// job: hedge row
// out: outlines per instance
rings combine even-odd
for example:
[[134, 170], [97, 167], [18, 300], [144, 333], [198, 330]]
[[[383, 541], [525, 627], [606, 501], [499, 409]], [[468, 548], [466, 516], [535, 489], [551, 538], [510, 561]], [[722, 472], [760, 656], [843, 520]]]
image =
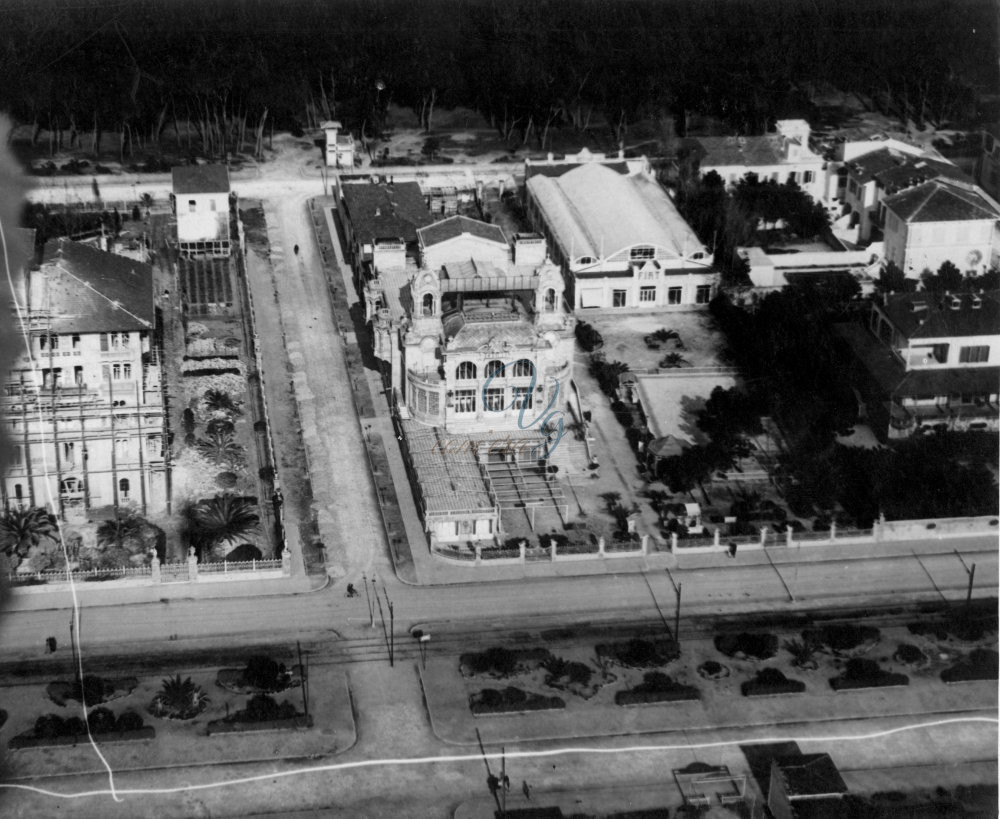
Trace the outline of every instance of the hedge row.
[[717, 636], [714, 641], [715, 648], [728, 657], [734, 657], [739, 654], [762, 660], [771, 659], [778, 651], [778, 639], [775, 635], [768, 633], [745, 633], [734, 634], [725, 634]]
[[615, 705], [626, 706], [665, 702], [694, 701], [699, 699], [699, 694], [697, 688], [679, 685], [675, 689], [663, 691], [641, 691], [637, 689], [615, 692]]
[[[13, 737], [8, 743], [8, 748], [12, 750], [43, 747], [70, 745], [90, 742], [86, 734], [69, 736], [47, 737], [36, 737], [30, 732]], [[95, 738], [103, 742], [122, 742], [146, 740], [155, 738], [155, 728], [151, 726], [145, 726], [136, 730], [96, 734]]]
[[182, 372], [182, 376], [186, 378], [204, 376], [214, 376], [230, 374], [241, 376], [239, 368], [206, 368], [204, 369], [194, 369]]
[[880, 668], [876, 662], [869, 660], [856, 658], [848, 661], [847, 666], [841, 675], [830, 679], [830, 685], [836, 691], [878, 687], [904, 686], [909, 684], [909, 678], [905, 675], [886, 671]]
[[780, 670], [772, 668], [766, 668], [757, 673], [754, 679], [741, 683], [741, 692], [743, 696], [762, 696], [786, 694], [801, 693], [806, 689], [805, 683], [801, 681], [787, 678]]
[[525, 691], [513, 686], [501, 690], [493, 689], [484, 689], [476, 694], [470, 695], [470, 710], [474, 715], [507, 713], [559, 709], [565, 708], [565, 702], [559, 697], [549, 697]]
[[313, 719], [311, 715], [307, 717], [303, 714], [299, 714], [291, 718], [252, 722], [217, 720], [209, 722], [207, 728], [208, 735], [280, 730], [309, 728], [313, 727]]
[[998, 663], [1000, 656], [995, 650], [976, 649], [965, 659], [943, 671], [940, 676], [945, 683], [949, 683], [998, 679]]

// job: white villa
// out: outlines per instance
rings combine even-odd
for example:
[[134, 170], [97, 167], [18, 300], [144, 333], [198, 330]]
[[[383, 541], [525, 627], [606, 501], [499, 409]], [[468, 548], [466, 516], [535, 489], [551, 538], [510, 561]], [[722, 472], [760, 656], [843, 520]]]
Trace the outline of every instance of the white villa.
[[172, 169], [172, 190], [177, 221], [177, 238], [178, 248], [182, 253], [196, 255], [228, 256], [230, 252], [230, 183], [228, 169], [222, 165], [207, 164], [176, 167]]

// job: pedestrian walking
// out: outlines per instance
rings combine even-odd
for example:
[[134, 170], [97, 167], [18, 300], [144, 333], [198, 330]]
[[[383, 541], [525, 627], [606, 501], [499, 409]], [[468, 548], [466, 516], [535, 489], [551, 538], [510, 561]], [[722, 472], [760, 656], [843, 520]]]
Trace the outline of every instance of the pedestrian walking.
[[54, 653], [57, 648], [57, 641], [55, 637], [50, 636], [46, 638], [46, 653]]
[[524, 794], [525, 798], [530, 800], [530, 788], [526, 780], [522, 780], [522, 790]]
[[299, 253], [299, 246], [296, 244], [295, 243], [293, 250], [294, 254], [297, 256]]

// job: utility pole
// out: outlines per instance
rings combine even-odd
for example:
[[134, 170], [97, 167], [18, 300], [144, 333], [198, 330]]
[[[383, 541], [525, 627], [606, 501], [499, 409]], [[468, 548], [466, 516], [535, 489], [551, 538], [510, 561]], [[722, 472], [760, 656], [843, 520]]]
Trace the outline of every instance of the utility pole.
[[966, 601], [966, 609], [968, 609], [971, 604], [976, 565], [975, 563], [972, 563], [968, 573], [969, 579]]
[[487, 771], [487, 785], [490, 792], [493, 797], [502, 819], [505, 819], [505, 810], [500, 801], [499, 794], [501, 783], [499, 779], [492, 773], [478, 727], [475, 730], [482, 758]]
[[[374, 610], [371, 599], [367, 578], [365, 573], [363, 573], [363, 582], [366, 593], [366, 597], [370, 618], [370, 627], [374, 628], [375, 624], [374, 619]], [[374, 584], [374, 577], [371, 582]]]
[[389, 599], [386, 593], [387, 602], [390, 614], [390, 626], [389, 630], [390, 648], [390, 666], [394, 666], [394, 607], [392, 601]]
[[676, 589], [676, 601], [674, 631], [674, 639], [678, 649], [680, 648], [679, 631], [681, 604], [682, 583], [678, 582]]
[[301, 677], [301, 684], [303, 700], [304, 714], [307, 724], [309, 715], [308, 706], [308, 675], [307, 668], [303, 663], [303, 655], [300, 641], [297, 641], [297, 649], [300, 673]]

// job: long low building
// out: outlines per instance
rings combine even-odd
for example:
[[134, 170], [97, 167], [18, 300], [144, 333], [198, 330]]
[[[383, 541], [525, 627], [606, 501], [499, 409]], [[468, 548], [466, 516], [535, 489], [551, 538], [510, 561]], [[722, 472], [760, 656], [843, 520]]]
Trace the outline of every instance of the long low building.
[[688, 308], [709, 303], [718, 283], [711, 256], [677, 210], [670, 197], [646, 169], [637, 170], [627, 163], [586, 160], [555, 166], [551, 173], [529, 173], [526, 185], [527, 212], [535, 229], [547, 237], [554, 261], [561, 264], [573, 310], [603, 309], [626, 310]]

